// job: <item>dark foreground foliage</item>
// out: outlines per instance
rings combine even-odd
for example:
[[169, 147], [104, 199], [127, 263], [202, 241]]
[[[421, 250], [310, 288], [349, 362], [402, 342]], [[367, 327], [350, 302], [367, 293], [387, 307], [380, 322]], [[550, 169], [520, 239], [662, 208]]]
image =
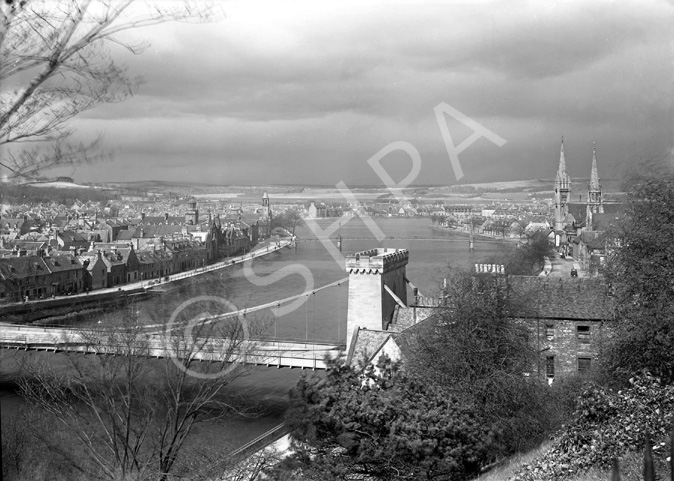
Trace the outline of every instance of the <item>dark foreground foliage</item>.
[[607, 371], [616, 382], [626, 381], [633, 373], [645, 369], [660, 377], [667, 383], [674, 382], [674, 327], [671, 320], [674, 315], [674, 244], [672, 240], [674, 233], [674, 174], [670, 167], [656, 174], [638, 175], [630, 180], [626, 214], [613, 234], [615, 240], [605, 273], [617, 300], [616, 320], [613, 338], [601, 354]]
[[531, 372], [539, 355], [530, 341], [528, 326], [516, 319], [527, 312], [526, 299], [506, 289], [496, 276], [476, 275], [454, 270], [448, 279], [447, 291], [448, 305], [436, 315], [437, 321], [429, 320], [427, 326], [420, 325], [414, 334], [408, 337], [410, 343], [407, 366], [430, 382], [445, 386], [477, 408], [482, 422], [496, 433], [496, 443], [492, 448], [492, 457], [497, 458], [534, 447], [554, 427], [558, 417], [550, 412], [558, 407], [558, 402], [550, 403], [550, 389], [536, 379], [536, 373]]
[[[513, 477], [513, 481], [539, 481], [563, 479], [595, 467], [609, 469], [614, 458], [621, 458], [631, 451], [641, 451], [647, 434], [656, 439], [664, 439], [671, 428], [674, 410], [674, 386], [662, 384], [660, 379], [649, 374], [644, 374], [630, 379], [630, 387], [619, 391], [612, 391], [597, 384], [592, 384], [581, 394], [576, 412], [553, 446], [539, 459], [530, 465], [524, 465], [521, 471]], [[653, 447], [654, 457], [665, 457], [668, 450], [665, 442], [656, 442]]]
[[293, 393], [288, 419], [294, 440], [298, 441], [298, 453], [277, 470], [276, 479], [292, 479], [279, 474], [289, 467], [299, 479], [347, 479], [351, 477], [367, 475], [377, 479], [465, 479], [476, 473], [486, 458], [493, 444], [494, 434], [481, 423], [474, 407], [442, 388], [401, 370], [399, 365], [385, 358], [376, 366], [369, 365], [362, 370], [343, 365], [335, 365], [325, 378], [314, 376], [302, 379]]

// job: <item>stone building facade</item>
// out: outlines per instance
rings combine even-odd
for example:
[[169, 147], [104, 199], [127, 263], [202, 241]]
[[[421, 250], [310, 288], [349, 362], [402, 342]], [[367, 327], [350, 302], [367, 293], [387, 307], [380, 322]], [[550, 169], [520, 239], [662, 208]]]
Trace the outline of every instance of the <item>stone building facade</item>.
[[558, 278], [509, 276], [506, 281], [510, 294], [526, 299], [526, 312], [522, 312], [518, 318], [527, 325], [531, 334], [530, 338], [538, 353], [538, 358], [531, 374], [550, 383], [561, 376], [577, 373], [589, 372], [596, 363], [602, 341], [610, 330], [613, 311], [613, 299], [607, 284], [600, 278]]

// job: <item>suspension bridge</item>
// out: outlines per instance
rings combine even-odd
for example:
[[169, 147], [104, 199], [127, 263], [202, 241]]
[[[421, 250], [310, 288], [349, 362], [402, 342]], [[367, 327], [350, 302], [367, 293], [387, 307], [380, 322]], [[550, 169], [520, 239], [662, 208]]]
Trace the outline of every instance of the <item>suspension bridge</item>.
[[[297, 238], [293, 241], [297, 243], [314, 242], [323, 242], [327, 241], [335, 243], [341, 241], [370, 241], [374, 242], [393, 241], [420, 241], [443, 242], [456, 243], [454, 242], [465, 243], [471, 239], [466, 238], [462, 239], [450, 238], [433, 238], [409, 236], [405, 237], [396, 237], [388, 236], [381, 240], [381, 241], [373, 237], [341, 237], [304, 238]], [[472, 240], [477, 243], [490, 243], [507, 241], [509, 239], [495, 238], [486, 238], [477, 236]]]
[[[407, 306], [407, 281], [405, 271], [410, 256], [406, 249], [374, 248], [347, 256], [345, 264], [348, 277], [302, 293], [233, 312], [210, 312], [216, 304], [233, 305], [217, 296], [201, 296], [183, 302], [163, 324], [134, 325], [80, 328], [64, 327], [41, 327], [0, 323], [0, 348], [102, 355], [131, 355], [150, 358], [171, 358], [182, 362], [239, 363], [277, 367], [327, 369], [327, 358], [335, 358], [362, 348], [362, 355], [373, 349], [368, 335], [358, 333], [384, 333], [394, 321], [397, 310], [417, 306]], [[258, 316], [266, 311], [273, 315], [273, 325], [267, 324], [267, 333], [273, 326], [274, 334], [256, 338], [249, 328], [257, 319], [250, 319], [251, 314]], [[217, 332], [216, 327], [233, 327], [236, 334], [199, 336], [205, 326], [209, 333]], [[199, 302], [205, 302], [204, 313], [191, 317], [181, 314], [181, 310], [191, 306], [188, 312], [195, 312]], [[294, 326], [294, 332], [279, 333], [279, 320]], [[304, 316], [304, 337], [297, 328]], [[323, 339], [336, 334], [332, 341]], [[309, 310], [310, 299], [312, 305], [310, 317]], [[358, 345], [362, 336], [363, 346]], [[319, 331], [322, 339], [316, 338]]]
[[[0, 324], [0, 348], [57, 353], [62, 352], [101, 355], [121, 355], [126, 352], [149, 358], [171, 358], [186, 361], [241, 363], [281, 368], [326, 369], [326, 357], [335, 358], [342, 354], [346, 346], [345, 311], [342, 307], [342, 286], [348, 285], [347, 277], [318, 288], [295, 295], [236, 311], [212, 314], [202, 314], [189, 320], [186, 327], [198, 331], [195, 326], [214, 326], [217, 333], [217, 323], [232, 320], [245, 324], [247, 329], [240, 330], [237, 339], [218, 338], [217, 334], [206, 338], [190, 339], [191, 332], [183, 330], [186, 324], [149, 324], [136, 326], [132, 330], [138, 346], [129, 350], [128, 342], [120, 344], [120, 335], [105, 327], [72, 328], [62, 327], [44, 327], [10, 324]], [[266, 311], [270, 312], [274, 318], [267, 326], [270, 335], [255, 337], [248, 328], [255, 320], [255, 315]], [[279, 336], [279, 320], [299, 325], [304, 320], [304, 336]], [[318, 312], [315, 306], [317, 296], [337, 300], [333, 314]], [[319, 326], [324, 334], [326, 321], [335, 327], [334, 340], [319, 339], [317, 335], [317, 316], [321, 317]], [[309, 300], [313, 300], [313, 308], [310, 317]], [[289, 312], [278, 316], [284, 308]], [[318, 304], [325, 305], [325, 299]]]

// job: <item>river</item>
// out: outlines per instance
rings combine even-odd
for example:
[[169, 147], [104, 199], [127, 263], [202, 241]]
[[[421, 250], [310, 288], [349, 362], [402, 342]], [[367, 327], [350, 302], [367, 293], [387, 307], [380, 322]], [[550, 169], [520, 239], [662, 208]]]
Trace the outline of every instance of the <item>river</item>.
[[[254, 283], [241, 265], [232, 266], [214, 273], [195, 278], [187, 287], [165, 285], [167, 292], [160, 297], [164, 313], [169, 312], [191, 297], [202, 295], [217, 295], [227, 299], [233, 307], [244, 308], [299, 294], [307, 290], [308, 278], [315, 288], [337, 281], [347, 276], [343, 264], [338, 263], [308, 227], [301, 226], [295, 231], [299, 239], [312, 241], [298, 242], [296, 249], [286, 249], [253, 261]], [[513, 248], [512, 243], [476, 242], [474, 251], [469, 253], [467, 236], [435, 230], [428, 219], [387, 218], [377, 219], [376, 224], [388, 239], [378, 241], [367, 225], [357, 217], [342, 224], [338, 232], [344, 239], [341, 253], [346, 254], [376, 247], [405, 248], [411, 252], [406, 276], [427, 296], [437, 294], [443, 277], [451, 266], [469, 268], [474, 264]], [[265, 414], [254, 418], [236, 418], [224, 423], [200, 426], [197, 433], [215, 445], [238, 446], [254, 438], [282, 421], [288, 391], [303, 373], [299, 370], [254, 367], [230, 385], [232, 391], [259, 402]], [[347, 286], [343, 285], [317, 293], [291, 313], [270, 322], [267, 335], [290, 339], [305, 338], [344, 341], [346, 328]], [[8, 383], [10, 375], [4, 362], [0, 381], [5, 381], [0, 392], [3, 417], [14, 413], [23, 403]], [[140, 302], [134, 306], [142, 323], [157, 323], [156, 299]], [[317, 224], [325, 231], [336, 219], [322, 219]], [[261, 313], [264, 318], [273, 319], [272, 313]], [[53, 354], [30, 354], [34, 355], [59, 357]], [[9, 353], [2, 352], [4, 359]], [[281, 277], [280, 272], [289, 274]]]

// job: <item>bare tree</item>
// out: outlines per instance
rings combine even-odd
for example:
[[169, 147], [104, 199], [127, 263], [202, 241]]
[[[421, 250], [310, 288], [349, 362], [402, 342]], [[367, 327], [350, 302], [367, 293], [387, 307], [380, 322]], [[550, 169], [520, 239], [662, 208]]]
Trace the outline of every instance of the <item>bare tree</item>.
[[[131, 314], [123, 315], [118, 324], [103, 329], [83, 330], [63, 341], [100, 354], [92, 357], [74, 353], [67, 354], [68, 369], [57, 369], [41, 364], [26, 364], [27, 376], [20, 381], [21, 391], [28, 401], [50, 413], [71, 431], [88, 457], [82, 468], [95, 466], [93, 477], [113, 480], [150, 479], [167, 480], [176, 468], [179, 457], [195, 425], [233, 414], [251, 413], [252, 407], [243, 408], [224, 388], [241, 374], [247, 343], [247, 330], [236, 317], [223, 320], [196, 318], [194, 309], [184, 309], [164, 333], [148, 332]], [[150, 359], [156, 356], [165, 356], [168, 348], [171, 359]]]
[[0, 93], [0, 146], [5, 152], [0, 161], [0, 166], [9, 171], [9, 178], [31, 178], [51, 167], [76, 164], [102, 158], [108, 155], [99, 151], [100, 137], [88, 143], [72, 143], [73, 128], [70, 121], [79, 114], [102, 104], [123, 101], [137, 90], [141, 79], [128, 75], [125, 68], [115, 63], [108, 48], [114, 43], [138, 55], [148, 44], [129, 44], [118, 36], [126, 31], [174, 20], [207, 20], [211, 14], [211, 7], [203, 2], [188, 3], [162, 2], [142, 8], [133, 6], [135, 0], [0, 0], [0, 80], [5, 86], [15, 84], [20, 86]]

